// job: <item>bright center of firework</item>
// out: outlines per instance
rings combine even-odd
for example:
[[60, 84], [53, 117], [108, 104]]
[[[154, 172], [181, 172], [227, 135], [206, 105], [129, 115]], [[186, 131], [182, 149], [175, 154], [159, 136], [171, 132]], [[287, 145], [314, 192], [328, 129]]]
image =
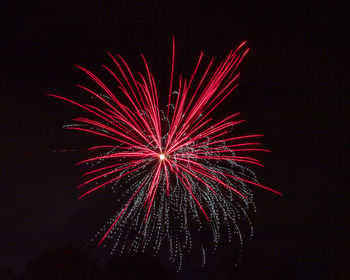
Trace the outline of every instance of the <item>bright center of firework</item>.
[[159, 156], [160, 160], [164, 160], [165, 159], [165, 155], [164, 154], [160, 154]]

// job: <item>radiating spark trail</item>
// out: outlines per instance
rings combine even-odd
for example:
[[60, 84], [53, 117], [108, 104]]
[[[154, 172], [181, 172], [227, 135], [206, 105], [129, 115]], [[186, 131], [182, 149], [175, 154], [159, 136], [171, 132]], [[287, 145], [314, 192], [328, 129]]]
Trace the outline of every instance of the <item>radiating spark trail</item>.
[[[142, 252], [149, 247], [157, 253], [162, 246], [169, 248], [171, 260], [178, 256], [180, 260], [185, 249], [190, 250], [192, 246], [191, 234], [197, 230], [189, 225], [198, 224], [199, 228], [207, 227], [211, 230], [215, 249], [220, 239], [220, 232], [225, 225], [229, 234], [233, 231], [242, 239], [238, 224], [239, 219], [249, 220], [249, 211], [253, 206], [252, 187], [258, 187], [280, 195], [275, 189], [259, 184], [253, 172], [242, 164], [263, 166], [260, 161], [246, 154], [253, 152], [266, 152], [270, 150], [259, 148], [260, 143], [253, 139], [264, 136], [260, 134], [232, 136], [232, 128], [245, 121], [237, 119], [240, 113], [231, 114], [219, 122], [209, 117], [226, 99], [236, 88], [239, 75], [236, 70], [249, 49], [243, 50], [246, 42], [242, 43], [235, 51], [231, 50], [225, 60], [214, 70], [214, 59], [201, 71], [201, 65], [204, 55], [202, 51], [189, 81], [180, 76], [177, 85], [174, 78], [175, 64], [175, 40], [173, 45], [169, 92], [166, 109], [161, 109], [154, 77], [143, 55], [141, 57], [146, 70], [146, 75], [139, 73], [137, 78], [122, 56], [107, 53], [113, 61], [114, 67], [102, 66], [112, 77], [116, 84], [108, 86], [100, 78], [84, 67], [76, 66], [92, 79], [97, 84], [97, 89], [93, 90], [81, 85], [77, 85], [95, 100], [95, 104], [84, 104], [54, 94], [50, 95], [68, 102], [89, 113], [89, 117], [80, 117], [73, 119], [75, 123], [65, 128], [95, 135], [106, 142], [88, 149], [95, 155], [78, 163], [91, 165], [92, 170], [83, 174], [88, 177], [78, 188], [85, 189], [82, 198], [106, 186], [110, 186], [120, 196], [121, 204], [116, 214], [96, 237], [100, 237], [99, 245], [107, 239], [115, 240], [114, 253], [118, 247], [121, 253], [127, 245], [128, 252]], [[205, 257], [205, 250], [202, 243], [201, 249]], [[115, 93], [113, 87], [118, 89]]]

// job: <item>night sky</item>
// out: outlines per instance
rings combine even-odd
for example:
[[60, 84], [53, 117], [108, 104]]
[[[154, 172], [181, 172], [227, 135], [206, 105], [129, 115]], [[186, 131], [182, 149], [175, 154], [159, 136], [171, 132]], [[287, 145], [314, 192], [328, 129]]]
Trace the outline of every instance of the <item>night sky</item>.
[[[215, 1], [209, 4], [199, 1], [180, 2], [160, 1], [156, 4], [145, 1], [94, 1], [24, 1], [3, 6], [2, 19], [5, 30], [2, 35], [1, 103], [2, 107], [0, 225], [0, 264], [10, 267], [17, 272], [21, 271], [30, 259], [37, 257], [46, 249], [76, 244], [84, 246], [112, 214], [116, 207], [115, 199], [107, 189], [85, 199], [78, 200], [79, 191], [74, 188], [81, 183], [83, 169], [74, 165], [89, 155], [85, 150], [92, 143], [101, 143], [100, 139], [65, 130], [61, 127], [83, 113], [75, 107], [45, 95], [51, 93], [78, 99], [84, 94], [75, 86], [78, 82], [88, 86], [93, 84], [74, 64], [85, 66], [101, 76], [107, 76], [101, 65], [112, 64], [106, 52], [121, 54], [135, 70], [144, 71], [139, 53], [144, 54], [155, 76], [160, 94], [166, 95], [169, 81], [172, 35], [176, 40], [176, 73], [189, 76], [201, 51], [205, 52], [205, 63], [213, 57], [218, 61], [224, 59], [230, 49], [237, 47], [244, 39], [251, 50], [239, 68], [240, 75], [238, 88], [214, 116], [220, 119], [231, 113], [240, 112], [246, 121], [236, 133], [241, 134], [251, 132], [264, 133], [263, 146], [273, 153], [257, 155], [266, 167], [254, 169], [263, 184], [274, 187], [284, 194], [282, 198], [260, 189], [254, 189], [257, 212], [254, 218], [255, 235], [250, 243], [268, 263], [283, 265], [297, 279], [332, 279], [340, 264], [349, 263], [349, 185], [345, 178], [348, 165], [348, 94], [345, 90], [349, 42], [347, 26], [346, 2], [327, 1], [293, 4], [282, 1], [277, 5], [264, 1], [260, 4], [236, 4], [232, 1]], [[190, 260], [186, 271], [181, 274], [182, 279], [199, 276], [206, 280], [204, 271], [191, 270]]]

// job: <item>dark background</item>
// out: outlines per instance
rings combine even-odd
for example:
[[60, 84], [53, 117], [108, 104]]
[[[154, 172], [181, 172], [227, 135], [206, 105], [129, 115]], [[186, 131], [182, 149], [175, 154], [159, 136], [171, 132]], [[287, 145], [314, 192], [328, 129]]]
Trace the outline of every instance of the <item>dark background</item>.
[[[81, 181], [81, 169], [73, 165], [85, 158], [89, 140], [63, 130], [62, 126], [81, 113], [75, 107], [46, 96], [48, 92], [78, 99], [84, 94], [73, 85], [80, 83], [87, 85], [93, 84], [73, 64], [85, 66], [101, 76], [107, 76], [100, 65], [111, 64], [106, 51], [121, 54], [136, 71], [144, 70], [138, 53], [145, 55], [156, 78], [159, 92], [167, 92], [169, 79], [172, 35], [176, 38], [176, 72], [189, 76], [201, 51], [205, 51], [207, 63], [213, 55], [217, 61], [224, 59], [230, 49], [247, 40], [251, 50], [239, 69], [241, 75], [238, 88], [216, 114], [219, 119], [233, 112], [242, 112], [242, 118], [247, 120], [237, 133], [255, 132], [265, 134], [263, 141], [264, 147], [272, 149], [272, 153], [261, 156], [266, 168], [256, 169], [262, 183], [274, 187], [283, 193], [282, 198], [259, 189], [254, 190], [257, 213], [254, 218], [255, 234], [252, 241], [247, 245], [248, 261], [262, 263], [267, 270], [281, 269], [293, 279], [330, 279], [346, 271], [349, 264], [349, 218], [348, 214], [349, 192], [345, 175], [348, 165], [348, 94], [345, 89], [349, 71], [346, 62], [349, 49], [347, 2], [326, 1], [290, 3], [284, 1], [241, 4], [234, 1], [216, 1], [209, 3], [202, 1], [177, 2], [161, 1], [154, 3], [146, 1], [44, 1], [18, 2], [2, 6], [2, 46], [1, 97], [2, 131], [1, 135], [0, 263], [20, 272], [29, 260], [41, 254], [43, 250], [72, 244], [84, 246], [111, 215], [115, 206], [108, 190], [82, 200], [75, 199], [80, 193], [74, 189]], [[208, 273], [194, 266], [189, 259], [186, 269], [179, 275], [180, 279], [210, 278]], [[208, 270], [213, 274], [217, 268], [209, 263]], [[261, 265], [251, 269], [261, 271]]]

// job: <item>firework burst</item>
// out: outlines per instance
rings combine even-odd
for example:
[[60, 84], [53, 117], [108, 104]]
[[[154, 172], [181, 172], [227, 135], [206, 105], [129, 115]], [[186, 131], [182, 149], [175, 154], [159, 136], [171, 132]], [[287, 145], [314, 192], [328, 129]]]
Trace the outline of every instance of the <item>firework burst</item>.
[[[236, 87], [239, 74], [235, 71], [249, 49], [244, 50], [245, 41], [213, 70], [213, 58], [201, 75], [197, 75], [203, 56], [202, 52], [189, 80], [180, 77], [176, 87], [173, 79], [174, 71], [175, 45], [173, 40], [172, 63], [168, 101], [163, 111], [160, 109], [156, 84], [145, 58], [141, 55], [146, 70], [145, 75], [138, 73], [137, 78], [122, 57], [109, 54], [114, 63], [113, 69], [103, 66], [115, 81], [119, 92], [114, 92], [99, 78], [84, 67], [76, 66], [90, 77], [98, 85], [99, 90], [94, 91], [84, 86], [79, 86], [94, 99], [95, 104], [82, 104], [58, 95], [53, 96], [70, 102], [88, 112], [91, 117], [81, 117], [74, 119], [75, 124], [66, 126], [67, 129], [76, 130], [96, 135], [107, 141], [107, 145], [90, 147], [90, 150], [97, 150], [99, 154], [80, 162], [91, 165], [92, 170], [84, 174], [88, 179], [77, 188], [84, 190], [79, 198], [91, 195], [108, 185], [120, 194], [121, 203], [115, 215], [102, 229], [97, 236], [101, 245], [108, 238], [115, 242], [112, 251], [144, 252], [148, 247], [157, 253], [162, 246], [168, 248], [171, 259], [182, 258], [182, 252], [192, 249], [192, 233], [206, 227], [211, 230], [215, 248], [221, 238], [220, 233], [224, 226], [227, 231], [229, 241], [234, 233], [242, 240], [237, 221], [243, 218], [249, 221], [248, 211], [253, 205], [252, 193], [250, 186], [263, 188], [278, 194], [275, 190], [259, 184], [253, 172], [244, 165], [262, 165], [257, 159], [249, 156], [249, 152], [269, 151], [258, 147], [259, 143], [250, 139], [257, 139], [263, 135], [252, 135], [234, 136], [230, 130], [243, 121], [238, 119], [239, 113], [233, 114], [218, 122], [210, 118], [211, 113], [221, 104]], [[123, 103], [118, 95], [125, 95]]]

